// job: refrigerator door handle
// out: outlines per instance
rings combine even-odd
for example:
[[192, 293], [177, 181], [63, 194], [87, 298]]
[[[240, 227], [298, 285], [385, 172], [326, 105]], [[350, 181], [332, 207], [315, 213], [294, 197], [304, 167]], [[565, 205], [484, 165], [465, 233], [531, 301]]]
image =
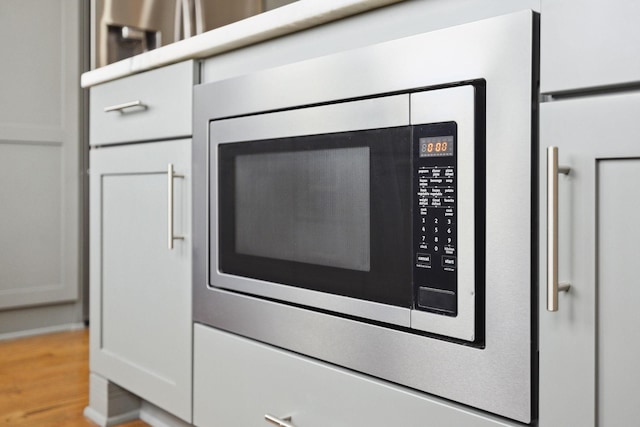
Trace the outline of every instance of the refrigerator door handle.
[[205, 30], [204, 13], [202, 0], [191, 0], [194, 2], [195, 20], [195, 34], [202, 34]]
[[174, 42], [191, 37], [192, 35], [192, 29], [191, 8], [189, 0], [176, 0], [175, 4], [174, 25]]

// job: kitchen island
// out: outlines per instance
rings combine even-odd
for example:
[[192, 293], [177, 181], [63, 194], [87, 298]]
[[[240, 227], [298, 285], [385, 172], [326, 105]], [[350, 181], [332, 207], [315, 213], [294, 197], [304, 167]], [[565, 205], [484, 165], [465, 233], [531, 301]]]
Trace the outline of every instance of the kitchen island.
[[[110, 126], [94, 128], [102, 119], [92, 119], [92, 155], [100, 169], [92, 170], [98, 184], [122, 175], [121, 165], [129, 165], [125, 175], [157, 179], [143, 199], [135, 196], [145, 188], [119, 183], [111, 187], [132, 203], [128, 208], [113, 211], [127, 217], [141, 199], [143, 218], [158, 207], [162, 238], [152, 237], [165, 246], [170, 239], [181, 263], [191, 264], [190, 165], [183, 162], [184, 153], [189, 153], [193, 124], [177, 130], [163, 123], [137, 127], [134, 122], [173, 104], [171, 96], [158, 104], [133, 96], [137, 89], [148, 84], [152, 91], [164, 92], [168, 87], [216, 82], [304, 60], [525, 9], [542, 12], [541, 76], [542, 102], [533, 106], [535, 120], [541, 107], [540, 141], [533, 141], [538, 194], [532, 195], [541, 227], [532, 233], [532, 247], [541, 251], [532, 261], [531, 291], [535, 315], [532, 320], [540, 358], [533, 375], [540, 388], [532, 425], [547, 427], [563, 425], [623, 425], [640, 416], [629, 385], [638, 381], [637, 370], [625, 369], [628, 354], [640, 358], [640, 350], [615, 332], [637, 321], [633, 309], [615, 310], [621, 304], [640, 300], [638, 288], [626, 285], [634, 282], [629, 254], [620, 243], [625, 227], [614, 226], [621, 220], [632, 233], [635, 203], [640, 197], [635, 189], [625, 190], [625, 216], [613, 212], [626, 181], [637, 182], [639, 150], [633, 144], [640, 132], [629, 117], [638, 112], [640, 104], [633, 90], [640, 80], [637, 64], [622, 50], [610, 50], [593, 41], [600, 54], [624, 65], [605, 72], [585, 66], [579, 80], [568, 78], [563, 70], [590, 56], [583, 52], [562, 67], [557, 61], [575, 54], [557, 31], [561, 23], [573, 22], [572, 37], [589, 37], [588, 24], [605, 9], [620, 29], [605, 32], [610, 43], [626, 44], [640, 40], [640, 31], [624, 17], [637, 15], [639, 6], [590, 0], [587, 5], [566, 9], [552, 1], [484, 1], [474, 0], [340, 1], [303, 1], [83, 74], [82, 85], [93, 93], [106, 92], [112, 83], [130, 85], [113, 105], [92, 105], [92, 114], [113, 116], [140, 133], [109, 139]], [[145, 333], [153, 344], [172, 352], [178, 341], [190, 352], [178, 364], [186, 362], [188, 403], [182, 402], [176, 410], [144, 387], [124, 384], [135, 375], [108, 373], [98, 362], [92, 374], [92, 407], [103, 425], [140, 416], [155, 425], [216, 425], [216, 409], [224, 412], [223, 420], [233, 425], [233, 411], [247, 409], [245, 399], [252, 399], [249, 411], [241, 416], [271, 411], [276, 417], [310, 420], [301, 426], [374, 424], [376, 420], [400, 419], [403, 426], [452, 425], [521, 426], [511, 420], [199, 324], [190, 323], [191, 306], [178, 305], [182, 321], [175, 339], [143, 321], [125, 323], [134, 304], [128, 301], [119, 306], [118, 297], [141, 298], [136, 304], [161, 306], [158, 318], [177, 300], [165, 293], [155, 296], [163, 304], [151, 303], [154, 283], [145, 283], [144, 269], [153, 269], [164, 255], [150, 256], [143, 266], [133, 263], [117, 273], [141, 286], [151, 286], [150, 294], [139, 293], [119, 284], [120, 288], [105, 289], [101, 270], [92, 277], [93, 307], [111, 303], [111, 316], [92, 322], [92, 328], [116, 318], [111, 341], [96, 340], [91, 351], [100, 351], [114, 342], [126, 349], [127, 333], [144, 349]], [[560, 161], [573, 169], [569, 176], [559, 177], [561, 202], [570, 208], [562, 212], [560, 240], [567, 246], [560, 251], [561, 275], [572, 281], [571, 292], [559, 294], [560, 313], [546, 311], [546, 201], [545, 146], [560, 145]], [[173, 282], [186, 296], [191, 294], [190, 270]], [[353, 393], [341, 408], [335, 400], [341, 384]], [[315, 409], [299, 419], [288, 399]], [[157, 77], [175, 67], [184, 71], [181, 80]], [[166, 212], [166, 191], [174, 188], [174, 214]], [[331, 379], [334, 394], [318, 391], [324, 379]], [[135, 364], [139, 374], [154, 372], [142, 359]], [[98, 235], [110, 230], [97, 224], [90, 238], [114, 238]], [[102, 109], [138, 101], [145, 105], [124, 105], [122, 113]], [[625, 285], [623, 300], [617, 299], [614, 283]], [[147, 166], [151, 158], [179, 167]], [[180, 100], [180, 108], [191, 115], [191, 100]], [[613, 135], [615, 140], [605, 147], [597, 142]], [[167, 237], [166, 224], [171, 217], [174, 233]], [[608, 399], [612, 392], [630, 399]], [[606, 394], [597, 384], [606, 384], [610, 391]], [[253, 417], [242, 424], [263, 422]], [[275, 406], [266, 408], [260, 398]], [[601, 190], [606, 198], [594, 197]]]

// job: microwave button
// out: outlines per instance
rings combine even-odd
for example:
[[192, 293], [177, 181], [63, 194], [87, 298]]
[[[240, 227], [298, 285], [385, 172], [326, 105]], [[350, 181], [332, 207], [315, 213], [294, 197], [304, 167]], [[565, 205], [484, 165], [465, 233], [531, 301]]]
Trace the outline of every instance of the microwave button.
[[431, 266], [431, 254], [425, 253], [417, 253], [416, 262], [416, 267], [425, 268], [430, 268]]
[[[448, 256], [444, 255], [446, 256], [442, 256], [442, 266], [445, 267], [452, 268], [456, 268], [456, 257], [454, 256]], [[446, 247], [445, 250], [446, 252]]]
[[456, 294], [451, 291], [428, 287], [418, 287], [418, 307], [421, 308], [432, 311], [440, 312], [444, 314], [448, 314], [455, 315], [456, 311]]

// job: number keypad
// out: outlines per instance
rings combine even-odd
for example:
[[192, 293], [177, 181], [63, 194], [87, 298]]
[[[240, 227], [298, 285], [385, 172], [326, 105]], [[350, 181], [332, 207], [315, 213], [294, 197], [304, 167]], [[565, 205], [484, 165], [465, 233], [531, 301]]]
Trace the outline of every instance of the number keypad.
[[[435, 312], [440, 314], [457, 315], [457, 196], [457, 159], [455, 147], [455, 123], [446, 124], [427, 125], [418, 129], [418, 134], [414, 139], [414, 212], [413, 216], [414, 236], [414, 287], [416, 294], [415, 305], [417, 309]], [[442, 128], [448, 133], [434, 134], [430, 132], [442, 132]], [[419, 134], [423, 130], [426, 134]]]

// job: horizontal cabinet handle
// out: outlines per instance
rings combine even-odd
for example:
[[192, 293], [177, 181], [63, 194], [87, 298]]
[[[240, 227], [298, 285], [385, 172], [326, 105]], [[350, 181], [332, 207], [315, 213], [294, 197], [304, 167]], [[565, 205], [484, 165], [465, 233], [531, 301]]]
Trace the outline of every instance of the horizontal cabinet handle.
[[292, 419], [292, 417], [287, 417], [279, 418], [269, 414], [265, 414], [264, 419], [265, 417], [265, 420], [277, 426], [284, 427], [296, 427], [290, 422]]
[[112, 112], [117, 111], [123, 113], [125, 109], [129, 108], [138, 107], [142, 109], [146, 109], [149, 107], [140, 100], [136, 100], [134, 101], [128, 102], [120, 104], [109, 106], [104, 108], [104, 112], [109, 113], [107, 112]]

